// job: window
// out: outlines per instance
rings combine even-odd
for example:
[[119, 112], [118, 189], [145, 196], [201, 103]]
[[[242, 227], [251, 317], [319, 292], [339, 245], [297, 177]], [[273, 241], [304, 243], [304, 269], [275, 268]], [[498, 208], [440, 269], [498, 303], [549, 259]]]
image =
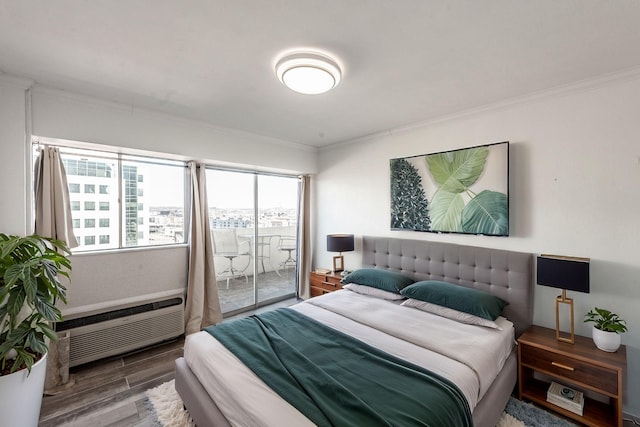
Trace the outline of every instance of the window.
[[[78, 237], [79, 245], [73, 252], [157, 245], [180, 244], [185, 242], [184, 217], [186, 203], [185, 192], [186, 162], [91, 150], [61, 146], [60, 149], [69, 184], [73, 224], [80, 231], [100, 227], [100, 232], [95, 235]], [[151, 228], [151, 223], [158, 224]]]

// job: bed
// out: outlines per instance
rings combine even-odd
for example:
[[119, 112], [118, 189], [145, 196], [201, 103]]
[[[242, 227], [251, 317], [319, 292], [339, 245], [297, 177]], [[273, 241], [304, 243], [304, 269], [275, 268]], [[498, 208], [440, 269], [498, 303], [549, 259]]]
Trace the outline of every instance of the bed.
[[[416, 281], [437, 280], [479, 290], [498, 297], [507, 302], [500, 319], [506, 321], [502, 330], [511, 331], [511, 336], [502, 337], [496, 359], [503, 359], [486, 378], [478, 375], [477, 386], [466, 382], [465, 378], [470, 378], [468, 371], [483, 372], [491, 370], [486, 360], [470, 361], [479, 364], [480, 368], [466, 366], [466, 361], [447, 361], [448, 356], [431, 351], [415, 353], [416, 343], [412, 340], [424, 338], [419, 334], [399, 335], [385, 329], [386, 322], [380, 322], [381, 318], [404, 316], [418, 311], [399, 306], [396, 302], [379, 300], [345, 290], [339, 291], [298, 304], [291, 310], [316, 319], [345, 333], [412, 363], [423, 364], [427, 368], [432, 359], [442, 360], [434, 365], [435, 372], [446, 377], [450, 375], [469, 402], [472, 412], [473, 424], [477, 427], [494, 427], [515, 385], [517, 377], [516, 351], [513, 341], [531, 325], [533, 313], [532, 302], [532, 254], [436, 242], [365, 236], [363, 240], [363, 268], [384, 270], [399, 273]], [[204, 331], [188, 337], [185, 346], [185, 357], [176, 360], [176, 388], [189, 412], [199, 427], [239, 425], [313, 425], [310, 421], [262, 382], [219, 342]], [[432, 322], [427, 313], [421, 313], [401, 322]], [[360, 315], [348, 313], [347, 306], [361, 306]], [[422, 330], [430, 328], [416, 327], [411, 330]]]

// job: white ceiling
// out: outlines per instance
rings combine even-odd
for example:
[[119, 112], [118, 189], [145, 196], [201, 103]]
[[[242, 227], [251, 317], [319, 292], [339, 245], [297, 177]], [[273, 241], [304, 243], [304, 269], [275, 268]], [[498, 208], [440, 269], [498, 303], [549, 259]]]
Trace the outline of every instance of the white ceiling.
[[[0, 0], [0, 72], [29, 78], [44, 85], [204, 121], [221, 126], [313, 146], [322, 146], [424, 121], [573, 82], [640, 66], [640, 0], [187, 0]], [[311, 47], [331, 52], [342, 65], [344, 71], [342, 84], [329, 93], [312, 96], [298, 94], [283, 87], [272, 69], [277, 56], [290, 48]]]

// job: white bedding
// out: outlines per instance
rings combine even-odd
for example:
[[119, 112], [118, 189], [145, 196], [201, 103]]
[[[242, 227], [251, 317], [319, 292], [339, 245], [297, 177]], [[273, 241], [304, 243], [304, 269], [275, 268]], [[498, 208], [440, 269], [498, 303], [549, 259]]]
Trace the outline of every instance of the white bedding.
[[[512, 350], [514, 339], [513, 325], [504, 318], [496, 319], [503, 330], [492, 329], [463, 324], [409, 307], [400, 306], [392, 302], [343, 290], [317, 297], [291, 307], [297, 311], [391, 354], [428, 369], [450, 380], [458, 386], [467, 399], [472, 411], [502, 367]], [[298, 411], [275, 393], [221, 344], [206, 331], [188, 336], [185, 343], [184, 357], [187, 363], [209, 394], [213, 396], [221, 411], [233, 426], [313, 426], [311, 422]]]

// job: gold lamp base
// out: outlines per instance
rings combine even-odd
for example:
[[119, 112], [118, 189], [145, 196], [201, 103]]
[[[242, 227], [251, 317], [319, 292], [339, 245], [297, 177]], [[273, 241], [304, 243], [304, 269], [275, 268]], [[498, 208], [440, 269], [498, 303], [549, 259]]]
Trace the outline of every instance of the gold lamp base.
[[339, 256], [334, 256], [333, 259], [333, 272], [340, 272], [344, 270], [344, 258], [341, 253]]
[[[566, 290], [562, 289], [562, 295], [556, 297], [556, 302], [555, 306], [556, 310], [556, 339], [561, 342], [565, 342], [567, 343], [574, 344], [575, 341], [574, 336], [574, 307], [572, 298], [567, 298], [566, 294]], [[559, 325], [560, 324], [559, 315], [559, 304], [568, 304], [570, 312], [570, 323], [571, 327], [569, 336], [563, 335], [561, 333]]]

